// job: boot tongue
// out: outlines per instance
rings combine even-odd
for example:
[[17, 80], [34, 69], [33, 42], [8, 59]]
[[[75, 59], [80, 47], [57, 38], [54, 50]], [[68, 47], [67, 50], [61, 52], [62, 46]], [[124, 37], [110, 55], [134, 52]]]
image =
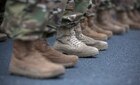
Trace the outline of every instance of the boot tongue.
[[80, 22], [74, 29], [76, 35], [79, 34], [83, 33], [82, 32], [80, 24]]
[[72, 32], [73, 28], [59, 28], [57, 31], [57, 35], [56, 36], [57, 40], [59, 40], [60, 41], [65, 39], [72, 35]]
[[84, 35], [82, 32], [80, 24], [78, 24], [75, 28], [76, 39], [77, 37], [78, 39], [79, 40], [84, 42], [88, 42], [92, 40], [92, 39]]

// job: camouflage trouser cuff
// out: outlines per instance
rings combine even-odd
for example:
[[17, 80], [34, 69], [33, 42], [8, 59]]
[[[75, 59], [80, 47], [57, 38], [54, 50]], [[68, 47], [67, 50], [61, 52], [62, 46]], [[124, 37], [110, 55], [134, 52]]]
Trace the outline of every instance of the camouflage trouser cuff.
[[115, 5], [113, 3], [109, 2], [110, 3], [105, 3], [100, 5], [98, 8], [98, 10], [102, 10], [111, 9], [115, 7]]
[[9, 37], [15, 40], [25, 40], [23, 41], [34, 40], [41, 39], [43, 37], [43, 33], [42, 32], [40, 33], [36, 34], [38, 33], [33, 34], [35, 33], [31, 34], [33, 33], [26, 35], [18, 35], [16, 36], [8, 35]]
[[134, 6], [126, 6], [128, 7], [117, 6], [116, 9], [118, 11], [127, 11], [134, 10]]
[[105, 7], [98, 7], [97, 10], [102, 10], [111, 9], [115, 7], [113, 6], [107, 6]]
[[80, 20], [76, 21], [63, 24], [62, 22], [61, 26], [58, 27], [60, 28], [69, 28], [67, 29], [75, 27], [79, 22], [80, 24]]
[[97, 16], [96, 15], [96, 13], [85, 13], [84, 16], [91, 17]]
[[126, 9], [124, 7], [116, 6], [115, 10], [116, 8], [116, 11], [126, 11]]
[[64, 15], [62, 18], [62, 22], [60, 26], [58, 27], [71, 28], [77, 25], [80, 21], [83, 16], [83, 13], [78, 13], [80, 12], [76, 13], [75, 12], [67, 15]]
[[129, 11], [130, 10], [134, 10], [134, 6], [128, 6], [126, 9]]
[[51, 25], [47, 25], [48, 31], [46, 32], [50, 32], [50, 30], [55, 30], [55, 31], [60, 28], [71, 28], [77, 25], [78, 22], [79, 24], [79, 21], [70, 21], [63, 19], [62, 20], [61, 24], [56, 25], [58, 26]]

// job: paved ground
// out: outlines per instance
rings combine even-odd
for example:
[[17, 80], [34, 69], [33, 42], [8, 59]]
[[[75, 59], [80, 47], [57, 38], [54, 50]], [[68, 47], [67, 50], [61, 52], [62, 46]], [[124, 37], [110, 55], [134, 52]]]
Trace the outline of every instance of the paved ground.
[[[100, 53], [96, 58], [80, 59], [79, 62], [76, 67], [72, 69], [68, 69], [65, 75], [57, 79], [51, 79], [47, 80], [47, 79], [42, 80], [36, 79], [29, 79], [24, 77], [12, 76], [8, 74], [8, 65], [10, 60], [12, 48], [12, 41], [10, 40], [6, 41], [8, 42], [0, 43], [0, 85], [140, 85], [140, 31], [130, 31], [129, 33], [122, 36], [115, 36], [110, 40], [108, 41], [109, 45], [110, 46], [108, 50]], [[54, 38], [50, 38], [49, 41], [49, 43], [53, 44], [54, 40]]]

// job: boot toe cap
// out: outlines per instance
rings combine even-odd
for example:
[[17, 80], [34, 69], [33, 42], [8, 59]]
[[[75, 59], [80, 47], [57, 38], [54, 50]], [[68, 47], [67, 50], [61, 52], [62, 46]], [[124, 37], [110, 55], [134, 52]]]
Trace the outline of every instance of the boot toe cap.
[[113, 35], [113, 32], [111, 31], [106, 31], [106, 33], [110, 39]]
[[108, 49], [108, 43], [103, 41], [99, 41], [98, 45], [97, 43], [97, 48], [100, 50], [104, 50]]
[[65, 73], [65, 69], [64, 66], [57, 64], [53, 65], [55, 66], [49, 65], [51, 66], [41, 67], [45, 69], [40, 70], [42, 69], [40, 69], [38, 72], [37, 74], [36, 72], [37, 77], [42, 78], [48, 78], [59, 77], [59, 76], [64, 74]]
[[114, 28], [114, 34], [122, 34], [126, 32], [124, 27], [118, 27]]
[[57, 77], [64, 74], [65, 72], [65, 68], [61, 65], [59, 65], [57, 66], [51, 70], [50, 71], [48, 74], [47, 70], [44, 74], [46, 73], [46, 76], [49, 78], [53, 77]]
[[93, 56], [93, 57], [99, 54], [99, 50], [98, 49], [94, 47], [88, 46], [88, 49], [85, 49], [84, 53], [85, 51], [89, 56]]
[[68, 54], [67, 59], [66, 61], [65, 59], [63, 65], [67, 68], [69, 68], [75, 66], [79, 59], [78, 56], [74, 55], [69, 55]]
[[108, 40], [108, 36], [104, 34], [101, 34], [100, 36], [102, 41], [103, 40], [104, 42], [104, 40]]

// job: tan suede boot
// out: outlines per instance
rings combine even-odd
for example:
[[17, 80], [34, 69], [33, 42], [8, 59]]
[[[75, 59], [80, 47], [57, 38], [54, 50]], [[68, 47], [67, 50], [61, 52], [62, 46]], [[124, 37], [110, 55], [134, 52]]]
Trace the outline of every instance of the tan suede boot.
[[97, 26], [96, 22], [97, 23], [95, 18], [92, 16], [86, 18], [88, 18], [88, 26], [93, 30], [99, 33], [101, 33], [106, 34], [109, 38], [113, 36], [113, 35], [112, 31], [106, 30], [103, 29], [98, 26]]
[[64, 74], [65, 70], [63, 66], [58, 64], [53, 63], [40, 54], [41, 53], [37, 51], [33, 46], [33, 42], [37, 42], [35, 41], [27, 41], [15, 40], [14, 45], [14, 49], [13, 53], [12, 58], [9, 69], [10, 73], [13, 74], [29, 77], [34, 78], [47, 78], [58, 77], [60, 75]]
[[126, 12], [122, 11], [124, 12], [117, 12], [117, 17], [118, 21], [124, 24], [128, 24], [129, 25], [131, 29], [140, 29], [140, 24], [135, 22], [130, 19], [129, 18]]
[[82, 21], [81, 22], [82, 33], [87, 36], [97, 40], [104, 40], [102, 41], [108, 40], [108, 36], [106, 34], [100, 33], [97, 32], [91, 29], [88, 25], [87, 19], [86, 18]]
[[104, 41], [96, 40], [94, 40], [94, 39], [87, 36], [82, 33], [80, 22], [75, 29], [75, 31], [77, 39], [78, 39], [86, 44], [86, 45], [91, 46], [98, 48], [98, 50], [106, 50], [108, 47], [108, 43]]
[[113, 15], [116, 16], [116, 11], [113, 9], [109, 9], [111, 10], [107, 10], [109, 11], [107, 16], [108, 18], [108, 22], [112, 23], [113, 25], [120, 26], [123, 30], [124, 28], [125, 32], [128, 32], [130, 28], [128, 24], [123, 24], [118, 21], [114, 18], [112, 17]]
[[126, 31], [124, 32], [128, 32], [130, 28], [131, 27], [127, 24], [123, 24], [118, 21], [114, 19], [111, 19], [110, 22], [111, 22], [115, 25], [117, 25], [121, 27]]
[[57, 39], [54, 45], [54, 47], [55, 49], [67, 54], [74, 55], [76, 55], [80, 57], [85, 57], [85, 58], [90, 56], [95, 57], [95, 55], [99, 54], [99, 53], [98, 49], [94, 47], [88, 46], [84, 43], [77, 39], [75, 34], [74, 27], [72, 28], [59, 28], [57, 31], [57, 37], [56, 35]]
[[109, 15], [109, 11], [107, 10], [100, 10], [99, 12], [98, 10], [97, 23], [98, 21], [98, 26], [99, 26], [104, 29], [106, 30], [110, 30], [111, 31], [115, 34], [123, 34], [125, 31], [125, 29], [121, 27], [110, 22], [110, 20], [108, 16]]
[[128, 11], [127, 14], [130, 19], [134, 22], [136, 23], [140, 23], [139, 17], [136, 16], [133, 12], [134, 11]]
[[44, 39], [40, 40], [39, 40], [34, 43], [35, 47], [38, 51], [42, 53], [43, 56], [46, 56], [44, 57], [48, 59], [52, 62], [55, 63], [60, 64], [66, 67], [72, 67], [76, 65], [74, 64], [76, 64], [78, 60], [78, 56], [72, 55], [68, 55], [62, 54], [62, 53], [58, 51], [53, 48], [52, 48], [48, 45], [47, 40], [42, 40]]

